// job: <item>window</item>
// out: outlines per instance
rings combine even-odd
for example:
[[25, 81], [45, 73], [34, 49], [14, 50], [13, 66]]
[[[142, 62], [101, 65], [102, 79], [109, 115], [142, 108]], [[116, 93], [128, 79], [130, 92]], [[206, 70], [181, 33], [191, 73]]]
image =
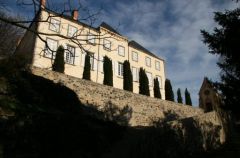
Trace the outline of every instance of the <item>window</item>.
[[155, 68], [156, 70], [160, 70], [160, 63], [161, 62], [157, 61], [155, 63]]
[[108, 40], [104, 39], [103, 42], [103, 47], [105, 50], [109, 50], [110, 52], [111, 48], [111, 42]]
[[75, 52], [75, 47], [73, 47], [69, 45], [67, 45], [67, 50], [65, 52], [65, 62], [69, 64], [74, 64]]
[[94, 34], [89, 33], [87, 37], [87, 42], [91, 44], [95, 44], [95, 38], [96, 38]]
[[55, 59], [55, 56], [58, 45], [58, 41], [48, 38], [45, 40], [47, 41], [47, 45], [44, 47], [46, 47], [44, 52], [44, 56], [48, 58]]
[[94, 54], [93, 53], [89, 53], [90, 58], [91, 70], [94, 70], [94, 63], [95, 65], [94, 60]]
[[132, 60], [134, 61], [138, 61], [138, 53], [133, 51], [132, 52]]
[[162, 88], [162, 78], [160, 76], [156, 76], [156, 77], [158, 80], [159, 84], [159, 88]]
[[60, 21], [52, 18], [51, 17], [50, 22], [49, 29], [53, 31], [58, 32], [60, 31]]
[[77, 28], [76, 27], [69, 25], [68, 26], [68, 36], [71, 37], [75, 36], [76, 38]]
[[122, 46], [118, 46], [118, 54], [121, 56], [125, 56], [125, 48]]
[[150, 72], [146, 72], [147, 78], [148, 76], [149, 86], [152, 86], [152, 74]]
[[145, 58], [146, 66], [151, 67], [151, 59], [148, 57]]
[[123, 76], [123, 63], [118, 62], [118, 76]]
[[138, 69], [134, 67], [132, 67], [133, 81], [138, 81], [138, 80], [139, 76], [138, 78], [139, 74]]

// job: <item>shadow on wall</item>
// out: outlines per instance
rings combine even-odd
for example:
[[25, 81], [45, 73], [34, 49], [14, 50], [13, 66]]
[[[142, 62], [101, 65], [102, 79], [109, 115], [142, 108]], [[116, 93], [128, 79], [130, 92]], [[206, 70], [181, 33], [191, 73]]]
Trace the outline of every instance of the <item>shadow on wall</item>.
[[[171, 126], [166, 122], [176, 118], [176, 116], [169, 115], [164, 123], [155, 122], [155, 126], [151, 127], [129, 127], [127, 126], [132, 114], [132, 109], [127, 106], [120, 109], [110, 102], [107, 103], [103, 111], [99, 111], [92, 107], [86, 106], [81, 103], [74, 92], [60, 83], [54, 83], [51, 81], [31, 74], [27, 72], [22, 72], [14, 76], [8, 75], [7, 81], [8, 93], [4, 94], [0, 94], [2, 99], [8, 98], [8, 102], [2, 102], [1, 106], [13, 110], [16, 114], [14, 117], [6, 119], [1, 117], [0, 122], [0, 145], [3, 146], [3, 157], [7, 158], [22, 157], [32, 157], [36, 158], [45, 157], [71, 158], [80, 157], [94, 158], [99, 157], [119, 157], [130, 158], [139, 157], [143, 158], [172, 157], [187, 157], [203, 151], [201, 144], [204, 140], [201, 138], [203, 134], [201, 130], [205, 130], [209, 132], [207, 129], [200, 129], [197, 123], [190, 119], [181, 121], [184, 128]], [[209, 128], [214, 133], [219, 129]], [[206, 140], [211, 142], [212, 137]], [[97, 117], [92, 116], [96, 113]]]

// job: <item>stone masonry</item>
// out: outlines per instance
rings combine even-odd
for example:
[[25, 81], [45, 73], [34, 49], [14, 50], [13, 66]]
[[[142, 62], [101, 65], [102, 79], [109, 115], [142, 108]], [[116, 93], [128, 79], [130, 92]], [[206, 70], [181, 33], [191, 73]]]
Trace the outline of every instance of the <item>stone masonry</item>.
[[77, 78], [63, 74], [44, 69], [37, 68], [33, 66], [32, 71], [33, 74], [55, 81], [54, 82], [63, 84], [74, 91], [78, 96], [82, 104], [94, 106], [99, 110], [103, 109], [110, 101], [114, 105], [120, 108], [127, 106], [132, 107], [132, 116], [129, 122], [130, 126], [146, 126], [151, 125], [152, 121], [160, 120], [171, 121], [175, 119], [181, 119], [191, 117], [202, 114], [204, 113], [201, 109], [169, 101], [154, 98], [145, 96], [144, 95], [136, 94], [126, 91], [108, 86], [103, 85], [93, 82]]

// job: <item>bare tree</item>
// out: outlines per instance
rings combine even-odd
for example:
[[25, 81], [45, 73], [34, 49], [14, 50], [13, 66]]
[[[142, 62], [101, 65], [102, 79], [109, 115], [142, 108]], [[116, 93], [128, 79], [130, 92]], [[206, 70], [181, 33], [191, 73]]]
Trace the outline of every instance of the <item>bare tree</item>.
[[[19, 28], [32, 33], [36, 35], [39, 39], [45, 43], [47, 49], [53, 53], [57, 50], [51, 50], [45, 38], [44, 37], [46, 36], [51, 37], [57, 37], [62, 39], [66, 39], [74, 43], [82, 50], [87, 51], [85, 47], [83, 46], [88, 44], [88, 40], [92, 40], [91, 39], [83, 38], [81, 37], [86, 36], [90, 33], [90, 28], [93, 26], [96, 21], [101, 10], [99, 10], [95, 12], [91, 12], [89, 8], [84, 6], [83, 6], [80, 0], [72, 1], [73, 0], [68, 0], [64, 3], [63, 7], [59, 9], [59, 6], [55, 6], [52, 2], [51, 0], [18, 0], [16, 1], [17, 5], [24, 7], [32, 7], [32, 11], [35, 18], [33, 19], [22, 20], [16, 19], [11, 19], [4, 17], [5, 16], [0, 17], [0, 21]], [[70, 15], [70, 14], [76, 12], [74, 11], [79, 11], [84, 12], [82, 17], [74, 20], [83, 21], [89, 25], [91, 27], [82, 28], [78, 29], [72, 37], [67, 36], [60, 33], [48, 33], [40, 30], [32, 29], [30, 26], [35, 23], [49, 23], [50, 25], [50, 19], [56, 17], [65, 17]], [[107, 34], [98, 34], [97, 36], [93, 36], [92, 39], [97, 39], [99, 40], [105, 38], [112, 38], [111, 34], [105, 35]], [[42, 20], [40, 16], [39, 18], [40, 12], [43, 10], [51, 11], [54, 10], [55, 12], [48, 13], [48, 17]], [[6, 7], [5, 6], [2, 2], [2, 7]], [[86, 33], [86, 29], [88, 30]]]

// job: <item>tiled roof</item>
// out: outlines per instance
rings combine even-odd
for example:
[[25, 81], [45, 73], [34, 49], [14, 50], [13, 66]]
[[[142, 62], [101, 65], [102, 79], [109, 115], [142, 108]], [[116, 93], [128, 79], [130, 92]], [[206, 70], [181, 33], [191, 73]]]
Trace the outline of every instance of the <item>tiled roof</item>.
[[[45, 10], [52, 13], [69, 20], [73, 22], [77, 23], [86, 27], [88, 27], [95, 30], [96, 31], [100, 31], [99, 28], [102, 27], [121, 36], [123, 36], [118, 32], [112, 27], [108, 24], [104, 22], [101, 23], [98, 28], [96, 28], [94, 27], [84, 23], [77, 20], [74, 20], [71, 16], [63, 14], [60, 14], [48, 9], [43, 9]], [[147, 54], [160, 60], [164, 60], [160, 58], [159, 57], [152, 53], [148, 50], [135, 41], [131, 40], [133, 41], [128, 42], [128, 44], [129, 46], [141, 51], [145, 52]]]
[[159, 58], [159, 57], [152, 53], [148, 50], [135, 41], [133, 40], [129, 42], [129, 46], [136, 49], [140, 51], [142, 51], [149, 55], [158, 59], [162, 60], [164, 59]]
[[113, 28], [111, 26], [104, 22], [102, 22], [99, 27], [101, 27], [105, 28], [110, 31], [115, 33], [121, 36], [122, 35]]

